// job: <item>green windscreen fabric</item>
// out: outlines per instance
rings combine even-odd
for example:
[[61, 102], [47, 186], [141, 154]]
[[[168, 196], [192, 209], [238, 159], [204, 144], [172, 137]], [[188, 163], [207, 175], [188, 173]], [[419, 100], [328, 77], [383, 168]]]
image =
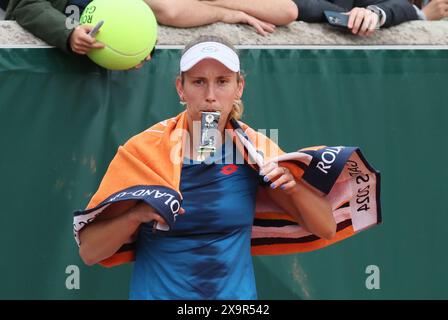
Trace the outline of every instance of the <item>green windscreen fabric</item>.
[[[243, 120], [256, 129], [278, 129], [279, 144], [288, 151], [314, 145], [346, 145], [359, 146], [369, 161], [382, 175], [382, 208], [383, 224], [330, 247], [314, 252], [281, 256], [254, 257], [259, 299], [448, 299], [448, 257], [445, 253], [448, 218], [447, 199], [448, 161], [446, 124], [448, 119], [448, 50], [401, 50], [245, 49], [240, 52], [246, 80], [244, 96], [245, 114]], [[0, 299], [127, 299], [132, 264], [109, 269], [96, 266], [86, 267], [79, 257], [72, 230], [72, 211], [84, 208], [96, 189], [118, 146], [156, 122], [175, 115], [182, 110], [174, 86], [180, 51], [172, 49], [157, 50], [154, 59], [139, 70], [112, 72], [97, 67], [86, 58], [66, 55], [55, 49], [2, 49], [0, 53], [0, 200]], [[79, 282], [73, 281], [73, 268], [79, 268]]]

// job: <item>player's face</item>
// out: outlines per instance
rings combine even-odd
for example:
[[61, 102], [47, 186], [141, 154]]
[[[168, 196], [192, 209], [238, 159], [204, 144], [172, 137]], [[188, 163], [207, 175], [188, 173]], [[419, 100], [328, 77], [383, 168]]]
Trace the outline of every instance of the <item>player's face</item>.
[[212, 59], [204, 59], [184, 74], [183, 81], [179, 77], [176, 82], [176, 87], [181, 101], [186, 102], [188, 119], [190, 123], [201, 120], [201, 112], [206, 111], [218, 111], [221, 113], [218, 128], [223, 131], [229, 115], [233, 107], [234, 101], [240, 99], [244, 88], [244, 82], [241, 77], [239, 82], [237, 73], [232, 71], [216, 60]]

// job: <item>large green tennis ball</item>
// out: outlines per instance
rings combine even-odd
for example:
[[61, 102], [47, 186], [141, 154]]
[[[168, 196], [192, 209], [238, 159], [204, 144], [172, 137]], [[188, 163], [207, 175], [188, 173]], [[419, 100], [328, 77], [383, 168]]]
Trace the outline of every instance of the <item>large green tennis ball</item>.
[[94, 27], [99, 21], [103, 20], [104, 22], [96, 36], [97, 40], [105, 45], [105, 48], [99, 49], [92, 49], [88, 54], [89, 58], [102, 67], [113, 70], [122, 70], [129, 69], [136, 66], [147, 57], [154, 47], [157, 39], [157, 23], [154, 14], [148, 5], [142, 0], [92, 0], [82, 13], [80, 20], [80, 24], [88, 24]]

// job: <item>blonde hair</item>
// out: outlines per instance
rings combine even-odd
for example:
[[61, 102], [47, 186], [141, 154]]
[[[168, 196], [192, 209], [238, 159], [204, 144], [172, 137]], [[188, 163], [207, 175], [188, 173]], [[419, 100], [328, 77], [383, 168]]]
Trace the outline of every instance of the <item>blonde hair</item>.
[[232, 107], [233, 107], [231, 113], [230, 111], [229, 120], [231, 119], [240, 120], [242, 117], [244, 111], [244, 107], [243, 103], [241, 99], [237, 99], [239, 100], [235, 100], [235, 101]]
[[[182, 55], [190, 48], [197, 44], [204, 42], [217, 42], [222, 44], [228, 47], [232, 50], [239, 56], [237, 49], [232, 45], [232, 43], [225, 38], [221, 36], [209, 35], [202, 35], [188, 43], [183, 50], [181, 54]], [[244, 110], [244, 106], [242, 101], [243, 100], [239, 99], [234, 101], [232, 110], [229, 115], [229, 119], [241, 120]], [[243, 80], [243, 75], [240, 71], [237, 75], [237, 82], [238, 84]], [[179, 74], [182, 84], [184, 84], [184, 71]]]

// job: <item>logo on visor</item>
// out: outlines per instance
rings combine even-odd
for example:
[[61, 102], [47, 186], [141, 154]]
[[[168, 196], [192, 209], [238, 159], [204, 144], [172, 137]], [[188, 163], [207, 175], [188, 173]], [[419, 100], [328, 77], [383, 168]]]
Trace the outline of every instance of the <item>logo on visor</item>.
[[201, 51], [205, 53], [210, 53], [219, 51], [218, 50], [218, 48], [214, 46], [208, 46], [201, 49]]

